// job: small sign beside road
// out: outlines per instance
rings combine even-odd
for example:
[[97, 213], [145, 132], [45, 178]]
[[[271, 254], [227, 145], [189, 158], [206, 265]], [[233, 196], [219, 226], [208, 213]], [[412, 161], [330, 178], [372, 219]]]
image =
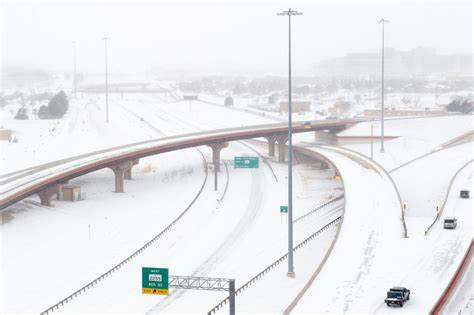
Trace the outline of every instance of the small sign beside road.
[[280, 206], [280, 212], [283, 213], [288, 213], [288, 206]]
[[258, 168], [259, 166], [259, 158], [257, 157], [234, 157], [234, 167], [237, 168]]
[[169, 276], [167, 268], [158, 268], [142, 267], [142, 293], [145, 294], [168, 295]]

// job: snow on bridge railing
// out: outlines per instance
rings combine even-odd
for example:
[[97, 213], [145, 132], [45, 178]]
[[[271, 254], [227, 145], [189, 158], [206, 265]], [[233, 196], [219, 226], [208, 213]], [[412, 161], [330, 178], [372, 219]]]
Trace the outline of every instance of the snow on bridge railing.
[[472, 259], [474, 251], [474, 244], [472, 239], [470, 244], [466, 251], [463, 258], [450, 281], [448, 285], [438, 299], [436, 303], [431, 310], [429, 314], [441, 314], [443, 310], [447, 305], [450, 298], [455, 291], [460, 282], [464, 275]]
[[208, 177], [208, 171], [205, 158], [202, 152], [198, 150], [202, 157], [205, 171], [205, 177], [200, 189], [196, 195], [190, 203], [182, 213], [177, 217], [163, 230], [144, 245], [137, 250], [132, 254], [110, 269], [98, 277], [74, 292], [68, 296], [47, 309], [40, 313], [42, 315], [46, 315], [52, 312], [65, 304], [71, 300], [97, 284], [132, 260], [165, 234], [186, 214], [191, 207], [196, 201], [202, 192], [206, 184]]
[[[264, 269], [236, 290], [235, 295], [237, 296], [250, 286], [260, 279], [267, 273], [288, 258], [288, 252], [282, 256], [270, 265]], [[293, 252], [295, 252], [324, 231], [339, 222], [343, 218], [340, 216], [335, 219], [324, 226], [312, 234], [293, 248]], [[229, 301], [229, 296], [219, 303], [208, 312], [208, 315], [214, 314]]]

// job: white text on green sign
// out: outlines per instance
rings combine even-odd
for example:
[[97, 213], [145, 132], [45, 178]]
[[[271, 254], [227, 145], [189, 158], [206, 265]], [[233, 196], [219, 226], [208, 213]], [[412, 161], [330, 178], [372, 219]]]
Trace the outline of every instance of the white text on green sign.
[[168, 295], [169, 276], [167, 268], [142, 267], [142, 293], [147, 294]]
[[237, 168], [258, 168], [259, 166], [259, 158], [257, 157], [234, 157], [234, 167]]

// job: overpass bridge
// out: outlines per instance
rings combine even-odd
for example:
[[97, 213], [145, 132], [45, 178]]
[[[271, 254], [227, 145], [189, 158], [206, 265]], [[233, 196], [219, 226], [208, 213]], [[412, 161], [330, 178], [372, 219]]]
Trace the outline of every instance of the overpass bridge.
[[[139, 142], [111, 148], [53, 162], [6, 174], [0, 176], [0, 211], [21, 200], [34, 194], [38, 194], [43, 205], [50, 206], [52, 197], [59, 191], [59, 185], [63, 184], [74, 178], [105, 168], [111, 169], [115, 176], [115, 192], [124, 192], [124, 179], [132, 179], [132, 167], [137, 164], [141, 158], [167, 152], [205, 145], [212, 149], [212, 158], [218, 172], [219, 171], [220, 151], [227, 146], [228, 142], [256, 138], [265, 138], [268, 143], [268, 151], [270, 156], [275, 156], [275, 145], [278, 144], [278, 161], [285, 162], [285, 146], [288, 139], [288, 125], [284, 123], [271, 124], [257, 125], [208, 131], [167, 137]], [[292, 127], [292, 133], [298, 133], [317, 131], [338, 132], [364, 120], [360, 119], [346, 119], [344, 120], [319, 120], [304, 122], [296, 122]]]

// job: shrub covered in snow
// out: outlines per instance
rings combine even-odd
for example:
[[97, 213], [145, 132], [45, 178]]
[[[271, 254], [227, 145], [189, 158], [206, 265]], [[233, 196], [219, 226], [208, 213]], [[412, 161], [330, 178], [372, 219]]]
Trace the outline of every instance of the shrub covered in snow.
[[446, 110], [452, 112], [459, 112], [465, 114], [473, 112], [473, 101], [469, 99], [463, 99], [465, 100], [458, 99], [456, 99], [452, 101], [446, 106]]
[[57, 118], [61, 118], [67, 111], [69, 106], [69, 102], [66, 95], [64, 91], [60, 91], [60, 92], [53, 96], [49, 102], [47, 107], [44, 105], [39, 108], [38, 117], [41, 119]]
[[61, 91], [53, 97], [50, 101], [48, 105], [48, 109], [50, 114], [54, 117], [61, 117], [67, 112], [69, 104], [67, 97], [64, 91]]

